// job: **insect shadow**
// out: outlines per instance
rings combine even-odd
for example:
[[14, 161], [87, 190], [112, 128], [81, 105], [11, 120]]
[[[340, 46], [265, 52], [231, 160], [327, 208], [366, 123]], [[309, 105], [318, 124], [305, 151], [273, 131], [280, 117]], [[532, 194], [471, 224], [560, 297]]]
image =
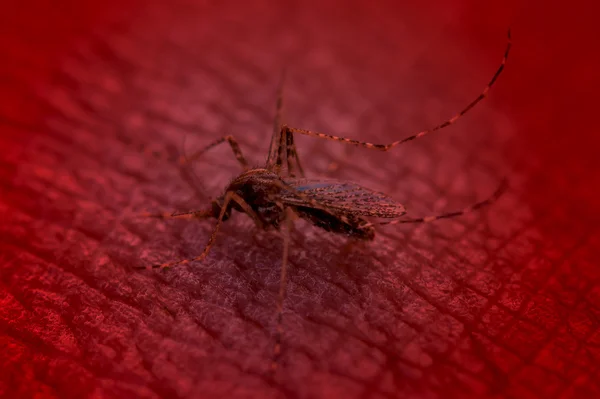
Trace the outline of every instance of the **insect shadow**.
[[495, 201], [507, 187], [506, 179], [502, 181], [494, 193], [486, 199], [462, 210], [431, 216], [409, 219], [403, 217], [406, 213], [405, 207], [387, 195], [350, 182], [331, 180], [305, 178], [294, 140], [294, 133], [341, 142], [376, 150], [387, 151], [403, 143], [419, 138], [453, 124], [488, 95], [489, 91], [503, 70], [511, 47], [511, 37], [509, 29], [507, 46], [500, 66], [482, 92], [462, 110], [451, 118], [436, 126], [400, 140], [387, 144], [376, 144], [290, 127], [282, 123], [283, 89], [283, 79], [279, 85], [274, 128], [265, 165], [261, 168], [251, 168], [234, 136], [225, 136], [209, 144], [188, 157], [179, 159], [181, 164], [187, 164], [198, 159], [207, 151], [226, 142], [244, 171], [224, 189], [224, 194], [214, 200], [207, 208], [195, 211], [179, 213], [147, 213], [142, 215], [164, 219], [178, 218], [189, 219], [217, 218], [217, 222], [203, 251], [198, 256], [139, 268], [144, 269], [164, 269], [205, 259], [214, 244], [221, 224], [230, 218], [234, 210], [248, 215], [259, 229], [274, 229], [283, 230], [283, 250], [279, 292], [277, 301], [275, 341], [271, 366], [272, 373], [276, 370], [281, 352], [282, 320], [283, 306], [286, 292], [289, 245], [293, 218], [299, 217], [329, 232], [342, 234], [354, 239], [368, 241], [375, 239], [375, 225], [414, 223], [426, 223], [441, 219], [456, 217], [476, 210]]

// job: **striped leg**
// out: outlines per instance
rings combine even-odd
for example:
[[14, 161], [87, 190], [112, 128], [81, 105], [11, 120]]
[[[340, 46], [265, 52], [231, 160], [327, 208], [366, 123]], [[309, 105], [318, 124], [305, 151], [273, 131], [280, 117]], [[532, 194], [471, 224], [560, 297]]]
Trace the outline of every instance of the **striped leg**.
[[284, 176], [296, 177], [296, 168], [300, 177], [304, 177], [304, 172], [300, 162], [295, 143], [294, 144], [293, 134], [287, 126], [282, 125], [283, 117], [285, 74], [284, 70], [279, 85], [276, 106], [276, 112], [270, 146], [265, 168], [274, 171], [279, 175], [285, 158], [287, 165], [287, 174]]
[[503, 70], [506, 62], [508, 58], [511, 46], [511, 34], [509, 28], [508, 33], [508, 42], [501, 64], [490, 81], [481, 93], [464, 108], [449, 119], [432, 128], [420, 132], [400, 140], [387, 144], [376, 144], [322, 133], [314, 132], [308, 130], [288, 127], [291, 132], [324, 139], [342, 142], [370, 149], [374, 149], [382, 151], [387, 151], [403, 143], [417, 139], [453, 124], [470, 110], [477, 104], [487, 97], [490, 90]]
[[[279, 136], [279, 146], [277, 149], [277, 154], [273, 165], [271, 166], [267, 165], [266, 168], [273, 171], [279, 175], [285, 177], [296, 177], [297, 175], [296, 171], [300, 177], [304, 177], [304, 172], [299, 159], [292, 133], [287, 126], [283, 126], [280, 131]], [[287, 171], [282, 174], [282, 168], [284, 160], [287, 162]]]
[[287, 128], [285, 135], [286, 135], [287, 161], [288, 173], [290, 177], [297, 177], [295, 169], [297, 168], [299, 177], [304, 177], [304, 171], [301, 165], [298, 153], [297, 154], [296, 146], [294, 142], [293, 133]]
[[[249, 215], [254, 219], [257, 224], [261, 223], [257, 216], [243, 199], [233, 191], [229, 191], [225, 194], [223, 203], [214, 229], [203, 251], [200, 255], [193, 258], [183, 259], [145, 267], [136, 267], [139, 269], [161, 269], [170, 268], [179, 265], [187, 264], [194, 261], [202, 261], [208, 254], [211, 248], [216, 241], [216, 237], [224, 217], [231, 201], [235, 202], [242, 207], [245, 211], [249, 210]], [[163, 213], [160, 217], [164, 217]]]
[[[267, 157], [265, 164], [265, 169], [279, 171], [277, 159], [281, 160], [281, 137], [283, 114], [283, 92], [286, 76], [285, 69], [282, 73], [277, 92], [276, 111], [273, 126], [273, 131]], [[279, 161], [279, 167], [281, 164]]]
[[220, 138], [209, 144], [203, 148], [197, 151], [187, 158], [183, 156], [180, 157], [179, 162], [182, 165], [188, 164], [194, 161], [199, 158], [202, 154], [211, 149], [222, 143], [227, 142], [230, 146], [237, 160], [245, 171], [249, 169], [249, 165], [242, 152], [240, 147], [238, 143], [233, 136], [229, 135]]
[[275, 342], [273, 350], [273, 356], [271, 364], [271, 373], [274, 374], [279, 366], [279, 361], [281, 354], [281, 339], [283, 331], [282, 318], [284, 299], [285, 301], [287, 282], [287, 271], [289, 251], [290, 235], [292, 229], [293, 213], [292, 209], [290, 207], [286, 207], [284, 211], [285, 213], [285, 225], [283, 231], [284, 239], [281, 274], [280, 281], [280, 287], [277, 301], [276, 320]]
[[400, 219], [375, 223], [373, 224], [384, 225], [388, 225], [410, 223], [429, 223], [437, 220], [456, 217], [470, 213], [483, 207], [491, 204], [497, 200], [506, 190], [508, 186], [507, 180], [503, 179], [499, 186], [489, 198], [470, 206], [460, 211], [456, 211], [433, 216], [410, 219]]

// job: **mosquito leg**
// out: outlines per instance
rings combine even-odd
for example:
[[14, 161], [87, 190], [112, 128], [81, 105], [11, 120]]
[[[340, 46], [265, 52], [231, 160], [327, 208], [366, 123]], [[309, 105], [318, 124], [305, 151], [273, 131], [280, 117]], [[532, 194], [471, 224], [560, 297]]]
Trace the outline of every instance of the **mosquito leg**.
[[273, 131], [270, 144], [265, 168], [269, 170], [273, 170], [277, 162], [277, 159], [281, 157], [280, 149], [281, 145], [281, 135], [283, 115], [283, 107], [284, 103], [283, 101], [284, 95], [283, 91], [285, 82], [286, 74], [285, 69], [282, 73], [280, 81], [278, 86], [275, 119], [274, 117]]
[[451, 212], [438, 215], [411, 219], [401, 219], [376, 223], [380, 225], [386, 225], [410, 223], [429, 223], [437, 220], [456, 217], [470, 213], [483, 207], [491, 204], [497, 200], [506, 190], [508, 186], [506, 179], [504, 178], [496, 190], [489, 198], [470, 206], [460, 211]]
[[289, 164], [287, 164], [288, 167], [285, 173], [282, 173], [282, 169], [284, 160], [289, 160], [289, 154], [287, 134], [287, 129], [284, 125], [280, 131], [280, 136], [279, 144], [276, 161], [274, 169], [278, 175], [283, 176], [290, 176], [291, 172], [289, 168]]
[[[146, 217], [162, 219], [185, 219], [189, 220], [196, 219], [204, 219], [214, 215], [212, 208], [202, 210], [183, 212], [175, 212], [171, 213], [165, 212], [151, 213], [147, 212], [138, 214], [139, 217]], [[232, 201], [236, 202], [243, 210], [255, 223], [258, 228], [263, 228], [263, 223], [256, 213], [244, 199], [237, 194], [232, 192]]]
[[509, 28], [508, 33], [508, 43], [501, 63], [490, 81], [479, 95], [460, 111], [449, 119], [430, 129], [424, 130], [408, 137], [388, 144], [376, 144], [322, 133], [314, 132], [308, 130], [295, 128], [288, 128], [291, 132], [319, 138], [341, 142], [376, 150], [387, 151], [403, 143], [420, 138], [426, 135], [437, 131], [455, 123], [459, 119], [485, 98], [486, 98], [490, 90], [503, 70], [509, 54], [511, 46], [511, 34]]
[[286, 142], [287, 156], [287, 160], [288, 174], [292, 177], [296, 177], [295, 168], [299, 169], [298, 170], [299, 177], [304, 177], [304, 171], [301, 165], [299, 157], [294, 140], [293, 134], [290, 130], [286, 128], [285, 130]]
[[234, 192], [231, 192], [231, 199], [239, 205], [243, 209], [244, 213], [248, 215], [253, 220], [255, 224], [259, 229], [263, 229], [264, 227], [262, 220], [260, 219], [258, 215], [244, 199], [240, 196]]
[[284, 157], [287, 161], [287, 166], [288, 170], [286, 176], [295, 177], [295, 169], [297, 168], [300, 176], [304, 177], [304, 172], [302, 168], [293, 138], [293, 133], [283, 125], [284, 87], [286, 74], [284, 69], [278, 88], [275, 119], [274, 119], [273, 132], [265, 167], [266, 169], [275, 171], [278, 175], [280, 173]]
[[249, 166], [247, 161], [244, 156], [238, 143], [233, 136], [225, 136], [218, 139], [197, 151], [189, 157], [182, 155], [176, 156], [162, 152], [151, 150], [148, 146], [144, 145], [140, 146], [139, 151], [156, 159], [178, 164], [181, 166], [180, 171], [182, 178], [187, 181], [191, 188], [195, 193], [197, 198], [206, 198], [206, 191], [198, 180], [193, 170], [187, 170], [183, 167], [198, 159], [203, 153], [227, 141], [231, 148], [237, 160], [242, 166], [244, 170], [248, 170]]
[[[279, 142], [273, 164], [267, 164], [265, 168], [272, 171], [281, 176], [286, 177], [295, 177], [295, 172], [297, 168], [301, 176], [304, 177], [304, 172], [300, 163], [294, 142], [292, 133], [287, 126], [283, 126], [280, 130], [278, 137], [279, 138]], [[287, 170], [283, 172], [282, 171], [284, 160], [286, 160]]]
[[179, 159], [179, 164], [184, 165], [192, 162], [199, 158], [202, 154], [211, 149], [222, 143], [227, 142], [230, 146], [238, 162], [240, 163], [244, 170], [249, 170], [249, 165], [244, 156], [238, 143], [233, 136], [229, 135], [220, 138], [209, 144], [203, 148], [197, 151], [188, 157], [181, 156]]
[[[208, 254], [216, 239], [216, 237], [230, 202], [233, 201], [239, 204], [243, 208], [248, 205], [233, 191], [228, 191], [225, 195], [223, 203], [214, 229], [203, 251], [200, 255], [193, 258], [184, 259], [146, 267], [138, 267], [138, 269], [163, 269], [173, 267], [178, 265], [187, 264], [194, 261], [202, 261]], [[254, 217], [258, 218], [255, 213]]]
[[287, 280], [287, 269], [289, 252], [290, 234], [292, 229], [293, 211], [290, 207], [286, 207], [284, 211], [285, 213], [285, 225], [283, 230], [284, 238], [283, 252], [281, 273], [279, 295], [278, 295], [276, 311], [276, 321], [275, 342], [273, 352], [273, 356], [271, 364], [271, 373], [275, 373], [278, 367], [281, 354], [281, 339], [283, 331], [282, 316], [283, 318], [283, 306], [286, 294]]

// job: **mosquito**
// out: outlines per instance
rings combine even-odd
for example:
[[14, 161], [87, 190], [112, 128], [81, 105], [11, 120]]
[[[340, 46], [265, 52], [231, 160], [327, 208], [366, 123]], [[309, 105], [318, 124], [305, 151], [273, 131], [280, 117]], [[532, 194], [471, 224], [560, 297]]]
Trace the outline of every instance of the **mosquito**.
[[427, 223], [442, 219], [461, 216], [490, 204], [500, 197], [507, 186], [506, 180], [502, 181], [493, 194], [486, 199], [461, 210], [438, 215], [415, 218], [403, 218], [406, 214], [405, 207], [386, 194], [375, 191], [355, 183], [335, 180], [305, 178], [294, 140], [294, 133], [385, 151], [389, 150], [403, 143], [419, 138], [453, 124], [488, 95], [489, 91], [503, 70], [511, 47], [511, 37], [509, 28], [507, 46], [501, 63], [490, 81], [479, 95], [457, 114], [437, 126], [388, 144], [376, 144], [290, 127], [282, 123], [283, 91], [283, 77], [278, 90], [274, 128], [265, 165], [260, 168], [251, 168], [235, 138], [229, 135], [218, 139], [186, 158], [180, 158], [180, 164], [187, 164], [198, 159], [206, 152], [224, 143], [228, 144], [243, 170], [225, 189], [221, 196], [213, 200], [206, 208], [196, 211], [177, 213], [147, 213], [142, 215], [164, 219], [201, 219], [214, 218], [218, 220], [202, 252], [196, 257], [172, 261], [138, 268], [143, 269], [165, 269], [204, 260], [215, 243], [221, 224], [230, 218], [234, 210], [248, 215], [259, 229], [272, 229], [283, 230], [283, 249], [279, 291], [277, 300], [275, 341], [271, 366], [272, 373], [276, 370], [281, 353], [282, 317], [286, 290], [288, 258], [292, 223], [295, 218], [301, 218], [326, 231], [341, 234], [356, 240], [371, 241], [375, 236], [375, 226], [410, 223]]

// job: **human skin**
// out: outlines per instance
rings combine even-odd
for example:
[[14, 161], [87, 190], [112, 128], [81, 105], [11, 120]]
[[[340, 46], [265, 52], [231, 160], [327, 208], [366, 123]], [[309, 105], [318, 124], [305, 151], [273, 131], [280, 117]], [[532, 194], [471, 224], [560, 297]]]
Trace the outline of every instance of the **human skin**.
[[[593, 397], [598, 395], [600, 295], [598, 261], [598, 142], [589, 121], [600, 61], [591, 52], [594, 24], [581, 22], [587, 13], [544, 5], [545, 16], [533, 5], [520, 8], [507, 3], [484, 11], [481, 5], [424, 3], [411, 7], [323, 2], [313, 6], [216, 4], [92, 2], [63, 8], [24, 1], [3, 13], [1, 50], [9, 59], [0, 66], [3, 90], [0, 100], [0, 218], [0, 397], [368, 397]], [[505, 175], [511, 188], [493, 205], [469, 216], [428, 224], [381, 227], [373, 243], [357, 244], [298, 221], [292, 234], [283, 322], [282, 355], [276, 375], [270, 375], [283, 240], [277, 231], [259, 232], [247, 216], [238, 213], [224, 224], [208, 259], [163, 271], [139, 271], [135, 267], [199, 255], [215, 221], [161, 221], [137, 217], [139, 212], [187, 210], [205, 207], [240, 170], [228, 147], [217, 148], [184, 172], [171, 160], [228, 133], [236, 137], [250, 162], [261, 166], [267, 154], [280, 72], [286, 67], [286, 122], [292, 126], [381, 143], [397, 140], [449, 118], [481, 91], [501, 61], [509, 23], [513, 30], [513, 54], [489, 97], [454, 126], [385, 153], [297, 136], [300, 157], [309, 176], [349, 180], [387, 193], [405, 205], [413, 218], [462, 208], [488, 196]], [[570, 29], [557, 29], [553, 19], [560, 18]]]

